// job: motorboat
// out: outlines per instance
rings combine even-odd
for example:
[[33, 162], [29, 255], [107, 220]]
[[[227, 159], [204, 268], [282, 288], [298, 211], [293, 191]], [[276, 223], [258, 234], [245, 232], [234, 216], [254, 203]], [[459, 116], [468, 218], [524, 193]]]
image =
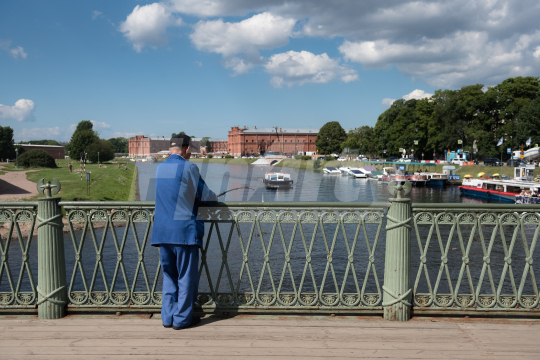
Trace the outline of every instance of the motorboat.
[[263, 180], [267, 189], [285, 189], [293, 187], [293, 181], [290, 176], [291, 175], [286, 173], [280, 172], [270, 172], [265, 174], [265, 178]]
[[459, 188], [462, 194], [491, 199], [512, 202], [520, 204], [525, 203], [540, 203], [538, 196], [540, 192], [540, 183], [534, 181], [534, 165], [523, 165], [514, 169], [514, 179], [508, 180], [500, 180], [495, 178], [491, 179], [485, 179], [483, 175], [479, 178], [465, 178], [462, 184]]
[[348, 174], [349, 170], [352, 167], [348, 166], [341, 166], [343, 167], [339, 167], [338, 170], [343, 174]]
[[432, 173], [428, 172], [429, 173], [423, 173], [427, 178], [427, 185], [430, 186], [446, 186], [448, 182], [449, 179], [447, 174], [436, 173]]
[[327, 167], [323, 169], [323, 172], [326, 174], [341, 174], [341, 171], [334, 167]]
[[349, 170], [348, 175], [355, 178], [367, 178], [368, 176], [360, 169], [351, 169], [353, 170]]

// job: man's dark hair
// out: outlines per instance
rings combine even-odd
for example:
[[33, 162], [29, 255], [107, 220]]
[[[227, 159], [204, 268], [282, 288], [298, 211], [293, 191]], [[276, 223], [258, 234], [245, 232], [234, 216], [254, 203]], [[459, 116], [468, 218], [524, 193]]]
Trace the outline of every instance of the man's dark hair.
[[184, 147], [188, 147], [190, 144], [191, 139], [188, 135], [179, 134], [174, 136], [170, 139], [170, 147], [180, 147], [180, 148]]

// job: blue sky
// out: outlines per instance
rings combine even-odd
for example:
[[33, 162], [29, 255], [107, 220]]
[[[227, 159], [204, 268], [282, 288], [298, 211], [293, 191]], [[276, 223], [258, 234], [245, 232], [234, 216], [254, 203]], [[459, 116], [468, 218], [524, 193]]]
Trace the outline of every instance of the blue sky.
[[524, 1], [392, 1], [314, 0], [310, 1], [244, 0], [168, 0], [163, 2], [112, 1], [7, 1], [0, 4], [0, 125], [14, 127], [16, 140], [44, 139], [69, 140], [76, 124], [82, 120], [92, 120], [102, 139], [139, 134], [165, 136], [182, 130], [191, 135], [224, 138], [232, 125], [318, 127], [329, 121], [338, 120], [345, 129], [375, 124], [377, 118], [396, 98], [424, 98], [440, 88], [454, 88], [479, 83], [491, 86], [511, 76], [540, 76], [540, 3]]

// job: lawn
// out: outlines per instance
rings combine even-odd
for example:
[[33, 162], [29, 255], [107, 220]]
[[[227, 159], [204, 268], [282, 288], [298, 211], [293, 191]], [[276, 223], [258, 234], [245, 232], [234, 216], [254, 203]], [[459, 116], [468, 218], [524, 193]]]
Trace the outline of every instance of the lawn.
[[[79, 163], [73, 163], [73, 173], [69, 173], [67, 162], [61, 160], [59, 168], [53, 169], [47, 169], [41, 168], [34, 172], [27, 173], [27, 180], [37, 183], [39, 179], [44, 178], [45, 182], [50, 181], [54, 178], [58, 179], [61, 184], [61, 190], [58, 195], [65, 201], [133, 201], [135, 193], [136, 166], [128, 162], [126, 171], [124, 162], [119, 170], [117, 164], [104, 163], [102, 169], [96, 164], [87, 164], [86, 171], [91, 173], [89, 187], [89, 192], [87, 195], [87, 181], [83, 172], [82, 181], [80, 173], [74, 171], [79, 168]], [[9, 171], [17, 171], [10, 163], [4, 170]], [[27, 199], [31, 201], [43, 195], [39, 195]]]

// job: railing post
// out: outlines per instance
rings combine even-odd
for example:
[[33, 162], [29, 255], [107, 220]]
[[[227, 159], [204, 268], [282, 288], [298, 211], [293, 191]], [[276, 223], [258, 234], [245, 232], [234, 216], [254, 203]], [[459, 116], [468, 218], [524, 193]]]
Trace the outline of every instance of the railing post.
[[53, 183], [48, 182], [45, 185], [43, 179], [38, 181], [37, 187], [39, 192], [47, 196], [38, 200], [38, 287], [37, 285], [38, 299], [37, 303], [38, 309], [38, 317], [41, 319], [56, 319], [64, 317], [64, 308], [67, 301], [65, 255], [64, 250], [62, 213], [61, 208], [57, 203], [62, 199], [59, 197], [51, 197], [51, 189], [55, 195], [60, 189], [60, 184], [57, 179], [53, 179]]
[[387, 214], [385, 263], [384, 274], [383, 297], [384, 319], [394, 321], [406, 321], [410, 319], [411, 315], [410, 259], [410, 239], [411, 228], [409, 224], [411, 217], [411, 212], [410, 199], [401, 197], [411, 192], [412, 184], [408, 181], [392, 181], [388, 186], [388, 192], [396, 197], [389, 199], [391, 205]]

